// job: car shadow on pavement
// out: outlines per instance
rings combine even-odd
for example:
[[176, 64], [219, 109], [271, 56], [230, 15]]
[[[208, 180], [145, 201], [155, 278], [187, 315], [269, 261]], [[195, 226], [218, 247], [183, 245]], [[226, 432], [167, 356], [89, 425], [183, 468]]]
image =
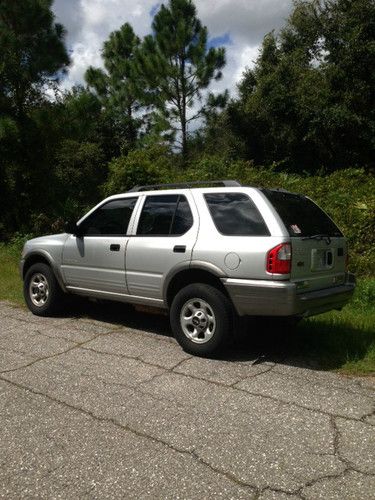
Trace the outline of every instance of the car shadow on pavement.
[[343, 320], [335, 322], [327, 320], [324, 314], [313, 319], [302, 320], [297, 326], [290, 327], [269, 318], [246, 318], [241, 327], [230, 351], [226, 353], [225, 359], [235, 361], [248, 360], [252, 356], [256, 356], [254, 364], [269, 362], [277, 363], [314, 370], [331, 370], [342, 369], [347, 364], [354, 363], [368, 355], [374, 343], [374, 333], [373, 329], [354, 327]]
[[[316, 370], [329, 370], [341, 368], [347, 361], [359, 359], [364, 355], [374, 339], [373, 332], [353, 328], [351, 325], [326, 323], [324, 320], [316, 321], [303, 320], [298, 326], [288, 326], [277, 320], [268, 318], [245, 318], [239, 322], [235, 330], [233, 341], [220, 353], [214, 357], [227, 362], [252, 362], [252, 364], [270, 363], [278, 363]], [[170, 326], [168, 315], [156, 309], [140, 306], [136, 308], [128, 304], [105, 301], [93, 302], [83, 298], [75, 298], [74, 302], [69, 309], [69, 317], [86, 318], [106, 322], [140, 330], [165, 337], [173, 337]]]
[[161, 310], [155, 308], [140, 306], [133, 306], [129, 304], [111, 301], [94, 301], [78, 297], [74, 297], [66, 317], [74, 316], [78, 318], [88, 318], [93, 320], [106, 322], [123, 326], [123, 327], [136, 329], [167, 337], [173, 337], [170, 327], [168, 315]]

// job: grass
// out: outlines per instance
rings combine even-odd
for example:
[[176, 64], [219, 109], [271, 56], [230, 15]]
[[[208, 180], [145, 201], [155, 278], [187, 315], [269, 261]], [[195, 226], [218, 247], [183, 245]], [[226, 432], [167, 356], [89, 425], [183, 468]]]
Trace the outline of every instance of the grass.
[[[375, 308], [366, 306], [362, 308], [349, 304], [341, 311], [333, 311], [304, 320], [297, 330], [293, 347], [300, 357], [309, 359], [311, 365], [315, 365], [321, 369], [338, 371], [350, 375], [375, 375]], [[375, 280], [373, 281], [375, 287]]]
[[[366, 278], [359, 280], [353, 300], [340, 312], [334, 311], [304, 320], [288, 341], [288, 354], [298, 360], [305, 360], [312, 367], [328, 370], [333, 370], [352, 375], [375, 375], [375, 279]], [[18, 263], [23, 242], [19, 241], [12, 245], [0, 244], [0, 300], [6, 300], [23, 305], [22, 284], [18, 271]]]
[[0, 300], [7, 300], [19, 304], [24, 304], [22, 289], [22, 281], [19, 275], [18, 267], [21, 251], [18, 245], [6, 246], [4, 244], [0, 244]]

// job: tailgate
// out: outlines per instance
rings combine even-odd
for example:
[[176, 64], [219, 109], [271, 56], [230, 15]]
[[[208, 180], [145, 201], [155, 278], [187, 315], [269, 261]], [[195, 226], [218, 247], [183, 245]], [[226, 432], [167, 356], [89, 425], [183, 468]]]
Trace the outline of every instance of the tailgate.
[[346, 240], [340, 230], [329, 216], [309, 198], [299, 194], [286, 192], [281, 190], [274, 190], [262, 189], [265, 195], [272, 204], [290, 237], [292, 253], [291, 281], [297, 282], [297, 288], [302, 292], [322, 289], [339, 285], [345, 282], [345, 274], [347, 251]]
[[347, 251], [345, 238], [341, 237], [321, 239], [306, 239], [298, 238], [291, 238], [292, 252], [292, 257], [291, 280], [298, 283], [298, 288], [302, 290], [316, 290], [338, 285], [344, 283], [345, 278], [346, 258]]

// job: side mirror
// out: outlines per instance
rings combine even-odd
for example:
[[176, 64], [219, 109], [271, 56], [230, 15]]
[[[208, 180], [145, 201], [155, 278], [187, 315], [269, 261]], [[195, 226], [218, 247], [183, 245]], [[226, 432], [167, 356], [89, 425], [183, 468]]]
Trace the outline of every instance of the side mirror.
[[65, 232], [71, 234], [75, 236], [80, 237], [83, 235], [81, 228], [78, 226], [76, 222], [72, 222], [70, 221], [65, 224]]

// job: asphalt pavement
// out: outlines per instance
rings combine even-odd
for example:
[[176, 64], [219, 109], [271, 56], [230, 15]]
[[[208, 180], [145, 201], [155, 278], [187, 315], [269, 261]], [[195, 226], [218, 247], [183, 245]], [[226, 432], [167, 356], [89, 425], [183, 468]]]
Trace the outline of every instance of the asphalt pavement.
[[0, 301], [0, 497], [8, 499], [36, 498], [217, 499], [221, 498], [270, 500], [319, 499], [375, 499], [375, 384], [372, 378], [351, 378], [330, 372], [323, 372], [289, 357], [286, 348], [251, 342], [257, 331], [244, 332], [240, 340], [218, 359], [202, 359], [185, 354], [172, 338], [167, 317], [146, 314], [121, 305], [81, 304], [60, 318], [38, 318], [22, 308]]

